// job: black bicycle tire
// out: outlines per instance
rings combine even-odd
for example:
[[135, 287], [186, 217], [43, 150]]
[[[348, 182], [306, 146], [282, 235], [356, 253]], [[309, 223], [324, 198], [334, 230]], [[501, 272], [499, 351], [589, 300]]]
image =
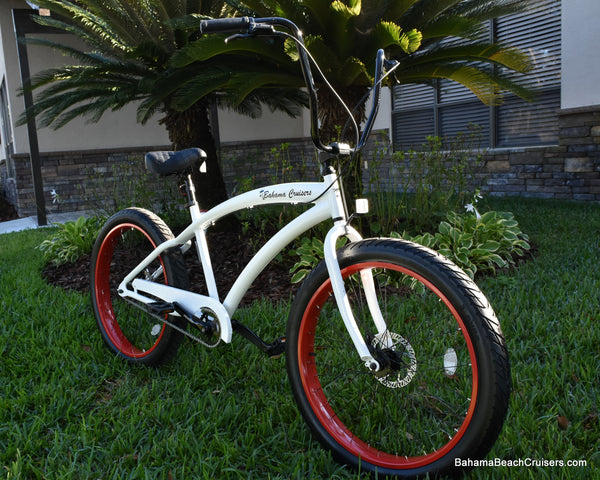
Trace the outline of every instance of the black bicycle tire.
[[[134, 226], [146, 235], [156, 246], [175, 237], [162, 219], [152, 212], [141, 208], [129, 208], [118, 212], [109, 218], [101, 229], [98, 236], [93, 249], [91, 259], [90, 279], [92, 303], [96, 322], [105, 344], [112, 352], [131, 363], [152, 366], [156, 366], [166, 363], [175, 356], [183, 339], [184, 334], [171, 326], [165, 324], [162, 333], [151, 352], [147, 355], [139, 357], [134, 357], [125, 353], [115, 343], [107, 331], [99, 305], [99, 286], [96, 279], [96, 272], [99, 267], [99, 255], [104, 242], [108, 241], [107, 236], [126, 225]], [[166, 251], [161, 256], [167, 281], [170, 286], [183, 289], [188, 289], [189, 285], [188, 273], [181, 253], [176, 250]], [[179, 316], [170, 316], [168, 320], [180, 328], [185, 330], [187, 322]]]
[[324, 262], [320, 263], [304, 281], [291, 308], [286, 335], [286, 358], [288, 374], [292, 390], [300, 411], [314, 435], [323, 446], [330, 450], [337, 460], [354, 468], [375, 473], [382, 477], [392, 476], [410, 478], [428, 475], [432, 476], [461, 474], [465, 464], [455, 465], [455, 458], [478, 459], [485, 457], [495, 442], [501, 430], [507, 412], [511, 386], [510, 369], [505, 341], [498, 321], [488, 301], [472, 280], [449, 260], [430, 249], [407, 241], [387, 239], [369, 239], [350, 244], [338, 251], [338, 260], [342, 269], [361, 262], [379, 260], [399, 265], [424, 277], [441, 290], [458, 310], [467, 327], [475, 349], [480, 372], [487, 372], [478, 376], [478, 391], [473, 416], [463, 436], [453, 448], [441, 458], [430, 464], [410, 469], [384, 467], [361, 460], [338, 443], [320, 422], [309, 401], [303, 384], [299, 356], [299, 330], [308, 305], [318, 289], [328, 282], [328, 274]]

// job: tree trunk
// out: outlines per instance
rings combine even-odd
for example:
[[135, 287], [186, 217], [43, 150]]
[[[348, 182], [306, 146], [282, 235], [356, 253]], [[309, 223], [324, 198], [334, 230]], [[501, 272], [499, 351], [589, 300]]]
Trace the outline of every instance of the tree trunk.
[[192, 175], [200, 208], [207, 209], [212, 207], [227, 199], [227, 194], [223, 178], [218, 161], [217, 151], [210, 124], [208, 112], [208, 103], [202, 100], [184, 112], [169, 110], [161, 122], [166, 126], [171, 141], [175, 150], [197, 147], [205, 151], [207, 155], [206, 162], [206, 173], [200, 173], [199, 169], [200, 165], [193, 169]]
[[[200, 172], [200, 164], [193, 169], [192, 176], [198, 202], [201, 209], [209, 209], [228, 199], [225, 183], [219, 164], [215, 140], [212, 134], [209, 116], [209, 105], [208, 100], [201, 100], [188, 110], [183, 111], [168, 110], [165, 117], [161, 121], [166, 127], [171, 141], [175, 150], [197, 147], [205, 151], [206, 155], [206, 172]], [[229, 230], [239, 230], [239, 222], [232, 216], [220, 221], [220, 227]]]
[[[348, 121], [348, 114], [328, 88], [321, 88], [319, 92], [319, 111], [321, 124], [320, 133], [322, 140], [325, 144], [334, 141], [342, 141], [355, 145], [356, 133], [352, 125], [348, 124], [343, 138], [339, 138], [342, 130]], [[362, 192], [361, 155], [356, 155], [352, 164], [343, 163], [339, 166], [344, 172], [344, 185], [346, 198], [351, 204]], [[368, 87], [355, 86], [337, 89], [340, 96], [352, 111], [368, 90]], [[365, 106], [363, 102], [354, 112], [354, 117], [359, 128], [365, 119]]]

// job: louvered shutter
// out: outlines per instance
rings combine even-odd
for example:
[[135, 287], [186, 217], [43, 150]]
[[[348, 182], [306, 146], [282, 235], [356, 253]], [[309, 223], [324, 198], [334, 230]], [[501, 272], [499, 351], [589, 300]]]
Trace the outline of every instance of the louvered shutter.
[[521, 84], [531, 89], [535, 94], [535, 101], [531, 103], [524, 101], [512, 94], [507, 94], [503, 103], [496, 108], [497, 134], [497, 147], [506, 147], [542, 145], [558, 143], [558, 112], [560, 108], [561, 37], [561, 0], [542, 0], [537, 7], [526, 13], [497, 18], [495, 35], [497, 41], [518, 47], [528, 52], [532, 59], [533, 67], [528, 74], [519, 78]]
[[420, 85], [402, 85], [394, 87], [393, 138], [396, 148], [416, 147], [424, 141], [427, 135], [434, 134], [449, 138], [468, 132], [470, 123], [481, 127], [482, 146], [501, 147], [544, 145], [556, 143], [558, 138], [558, 111], [560, 107], [560, 0], [535, 0], [535, 6], [528, 12], [496, 19], [493, 23], [495, 41], [522, 48], [532, 56], [534, 67], [527, 75], [518, 77], [520, 82], [534, 91], [536, 95], [536, 102], [529, 103], [512, 94], [506, 94], [502, 104], [491, 108], [480, 102], [474, 94], [460, 84], [446, 80], [438, 81], [436, 89]]
[[397, 147], [408, 148], [415, 147], [424, 143], [427, 136], [436, 134], [434, 110], [433, 106], [435, 103], [435, 89], [426, 85], [409, 84], [396, 86], [394, 90], [393, 100], [394, 104], [393, 109], [393, 139]]
[[480, 101], [470, 90], [458, 83], [447, 80], [439, 81], [440, 89], [438, 110], [439, 120], [439, 133], [440, 137], [448, 139], [455, 138], [459, 133], [468, 134], [471, 129], [471, 124], [481, 126], [481, 141], [483, 145], [489, 144], [489, 136], [490, 112], [488, 107]]

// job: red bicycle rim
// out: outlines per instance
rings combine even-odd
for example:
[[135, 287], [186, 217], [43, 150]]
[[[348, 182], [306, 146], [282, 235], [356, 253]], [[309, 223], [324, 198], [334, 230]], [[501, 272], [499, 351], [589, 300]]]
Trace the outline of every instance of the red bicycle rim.
[[418, 468], [432, 463], [446, 455], [460, 440], [469, 426], [475, 409], [478, 387], [477, 367], [473, 345], [463, 322], [458, 313], [442, 292], [427, 280], [419, 275], [402, 267], [382, 262], [366, 262], [359, 265], [353, 265], [342, 270], [342, 276], [345, 278], [361, 270], [375, 268], [393, 268], [420, 281], [439, 297], [451, 312], [460, 327], [468, 347], [472, 369], [472, 393], [468, 409], [462, 424], [456, 433], [444, 446], [426, 455], [410, 457], [390, 454], [373, 447], [356, 437], [340, 419], [330, 405], [319, 380], [314, 354], [314, 346], [313, 335], [309, 332], [314, 332], [317, 325], [320, 309], [332, 292], [330, 279], [323, 283], [313, 296], [303, 317], [299, 334], [298, 356], [303, 387], [314, 413], [328, 432], [342, 447], [355, 456], [370, 463], [384, 468], [403, 469]]

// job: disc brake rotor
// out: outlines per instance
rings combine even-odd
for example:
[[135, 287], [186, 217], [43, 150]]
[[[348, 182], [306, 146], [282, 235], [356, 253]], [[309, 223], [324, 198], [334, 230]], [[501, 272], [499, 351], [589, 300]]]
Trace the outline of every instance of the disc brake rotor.
[[399, 363], [399, 365], [387, 366], [375, 375], [378, 381], [385, 386], [389, 388], [400, 388], [404, 387], [410, 383], [416, 373], [417, 365], [417, 361], [415, 352], [408, 340], [396, 333], [388, 331], [381, 335], [377, 335], [372, 342], [372, 346], [380, 350], [383, 354], [395, 359], [397, 361], [389, 363]]

